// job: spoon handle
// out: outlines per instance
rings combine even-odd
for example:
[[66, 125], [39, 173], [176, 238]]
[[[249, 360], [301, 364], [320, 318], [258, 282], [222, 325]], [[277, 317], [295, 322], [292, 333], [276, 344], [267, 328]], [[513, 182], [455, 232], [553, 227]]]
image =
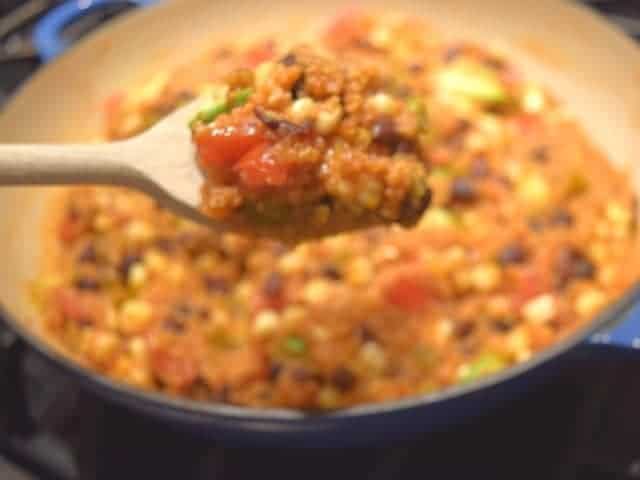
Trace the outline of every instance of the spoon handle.
[[120, 143], [88, 145], [52, 145], [38, 144], [30, 145], [8, 144], [0, 145], [0, 185], [44, 185], [67, 184], [130, 184], [132, 179], [141, 175], [135, 169], [119, 158], [126, 158], [125, 142]]

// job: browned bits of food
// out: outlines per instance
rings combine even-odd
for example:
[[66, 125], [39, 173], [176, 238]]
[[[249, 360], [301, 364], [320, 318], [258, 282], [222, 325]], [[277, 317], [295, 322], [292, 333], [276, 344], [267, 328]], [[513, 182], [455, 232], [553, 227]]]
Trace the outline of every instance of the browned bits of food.
[[203, 192], [203, 210], [208, 215], [228, 222], [238, 229], [287, 238], [297, 238], [338, 232], [384, 222], [415, 223], [429, 203], [430, 193], [427, 184], [427, 165], [416, 149], [420, 113], [406, 99], [412, 92], [404, 88], [402, 97], [392, 91], [385, 91], [382, 73], [342, 60], [336, 55], [314, 53], [309, 47], [300, 47], [285, 55], [280, 62], [262, 62], [251, 75], [242, 69], [227, 76], [227, 82], [214, 85], [214, 93], [190, 125], [198, 151], [198, 161], [208, 177]]
[[[308, 49], [283, 50], [272, 40], [247, 47], [225, 45], [181, 70], [156, 77], [140, 91], [127, 92], [108, 105], [109, 137], [127, 136], [158, 119], [161, 112], [177, 104], [177, 90], [214, 98], [223, 84], [227, 100], [249, 93], [246, 103], [218, 115], [211, 123], [198, 119], [194, 133], [232, 132], [240, 138], [260, 135], [269, 146], [257, 146], [260, 162], [239, 171], [247, 185], [287, 184], [284, 200], [318, 207], [304, 222], [319, 222], [347, 207], [350, 215], [373, 212], [391, 221], [407, 207], [407, 213], [419, 211], [429, 197], [432, 203], [413, 228], [382, 226], [291, 246], [261, 238], [213, 233], [158, 208], [150, 199], [130, 191], [105, 188], [68, 189], [61, 196], [48, 267], [34, 284], [33, 295], [43, 314], [44, 326], [66, 349], [90, 368], [134, 386], [198, 400], [251, 406], [329, 410], [432, 392], [477, 379], [523, 361], [582, 327], [638, 279], [637, 202], [624, 175], [613, 169], [548, 93], [519, 75], [503, 76], [514, 68], [485, 49], [466, 44], [440, 42], [414, 22], [385, 20], [354, 13], [339, 18], [314, 46], [329, 52], [322, 57]], [[211, 193], [209, 206], [227, 212], [231, 204], [271, 226], [292, 218], [286, 202], [265, 204], [259, 190], [239, 190], [235, 179], [221, 199]], [[342, 109], [339, 117], [330, 133], [318, 133], [319, 113]], [[269, 159], [289, 165], [286, 175], [261, 163]], [[415, 183], [414, 169], [428, 168], [428, 176]]]

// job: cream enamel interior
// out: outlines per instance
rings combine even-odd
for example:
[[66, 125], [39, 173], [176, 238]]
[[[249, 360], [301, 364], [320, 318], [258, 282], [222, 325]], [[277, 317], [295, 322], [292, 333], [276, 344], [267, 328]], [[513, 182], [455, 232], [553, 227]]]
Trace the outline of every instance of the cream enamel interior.
[[[44, 69], [20, 92], [0, 115], [0, 142], [73, 142], [94, 141], [99, 138], [101, 129], [100, 103], [113, 91], [134, 85], [154, 72], [180, 63], [217, 38], [244, 39], [261, 32], [284, 32], [292, 39], [301, 37], [309, 25], [315, 25], [336, 12], [345, 3], [335, 0], [302, 4], [288, 0], [275, 3], [256, 0], [241, 0], [233, 2], [213, 2], [209, 0], [177, 0], [132, 14], [93, 35], [53, 64]], [[592, 138], [616, 165], [627, 168], [640, 191], [640, 165], [635, 161], [640, 155], [640, 52], [630, 40], [582, 8], [559, 0], [538, 0], [534, 2], [514, 2], [506, 0], [477, 0], [421, 1], [401, 0], [393, 3], [395, 11], [423, 17], [436, 29], [444, 34], [492, 45], [508, 51], [512, 60], [523, 67], [530, 77], [547, 85], [581, 121]], [[52, 189], [36, 188], [2, 188], [0, 192], [0, 237], [3, 247], [0, 253], [0, 301], [12, 317], [31, 327], [37, 326], [36, 315], [28, 301], [27, 284], [36, 274], [46, 252], [41, 244], [44, 206]], [[374, 9], [390, 9], [386, 1], [367, 2]]]

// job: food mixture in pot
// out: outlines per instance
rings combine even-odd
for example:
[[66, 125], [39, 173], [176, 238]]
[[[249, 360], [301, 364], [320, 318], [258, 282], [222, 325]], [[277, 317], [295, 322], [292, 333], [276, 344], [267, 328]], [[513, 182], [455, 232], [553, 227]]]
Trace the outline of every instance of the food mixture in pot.
[[[360, 12], [342, 14], [309, 44], [285, 49], [277, 37], [248, 45], [217, 45], [203, 57], [173, 72], [162, 72], [141, 88], [114, 95], [106, 104], [107, 138], [124, 138], [141, 131], [195, 95], [211, 99], [210, 108], [191, 123], [203, 163], [234, 173], [226, 199], [213, 189], [204, 191], [206, 207], [214, 215], [233, 215], [236, 202], [260, 224], [277, 225], [300, 202], [310, 209], [307, 222], [328, 221], [343, 208], [400, 221], [409, 194], [412, 214], [428, 195], [432, 202], [415, 226], [380, 226], [293, 245], [235, 234], [218, 235], [160, 209], [151, 199], [132, 191], [101, 187], [70, 188], [60, 198], [45, 270], [32, 289], [49, 334], [87, 367], [135, 386], [204, 401], [250, 406], [326, 410], [429, 393], [472, 381], [524, 361], [584, 325], [638, 279], [636, 199], [624, 174], [614, 170], [553, 98], [501, 56], [485, 48], [463, 42], [445, 42], [415, 19], [382, 20]], [[232, 155], [218, 144], [208, 150], [216, 128], [242, 128], [247, 117], [268, 141]], [[314, 173], [301, 183], [288, 183], [297, 167], [307, 162], [336, 167], [326, 178]], [[320, 134], [298, 132], [292, 124]], [[265, 163], [265, 154], [279, 160]]]

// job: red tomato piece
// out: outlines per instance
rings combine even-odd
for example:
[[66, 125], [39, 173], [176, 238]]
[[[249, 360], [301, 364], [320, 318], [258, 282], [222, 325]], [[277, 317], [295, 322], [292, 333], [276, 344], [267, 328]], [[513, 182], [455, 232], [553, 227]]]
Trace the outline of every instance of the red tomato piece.
[[515, 291], [512, 298], [512, 302], [516, 308], [519, 308], [533, 298], [547, 291], [549, 291], [550, 287], [549, 283], [541, 273], [538, 270], [530, 269], [521, 273], [521, 274], [518, 278]]
[[349, 46], [356, 40], [366, 36], [371, 27], [371, 23], [370, 18], [359, 9], [355, 8], [351, 8], [340, 13], [330, 25], [326, 32], [325, 36], [327, 43], [334, 47]]
[[526, 135], [534, 135], [540, 131], [542, 127], [542, 122], [540, 116], [532, 114], [522, 114], [513, 118], [511, 122], [520, 133]]
[[385, 287], [384, 292], [386, 300], [391, 304], [410, 312], [422, 309], [428, 302], [430, 298], [430, 292], [426, 282], [422, 279], [410, 274], [410, 272], [398, 272], [393, 278]]
[[151, 367], [155, 375], [164, 383], [171, 388], [177, 390], [182, 390], [187, 388], [193, 384], [197, 379], [199, 374], [198, 367], [195, 357], [187, 345], [178, 344], [162, 349], [156, 349], [151, 351]]
[[257, 145], [264, 142], [264, 137], [260, 128], [250, 124], [246, 124], [241, 126], [229, 126], [220, 128], [206, 129], [201, 130], [196, 134], [195, 141], [197, 147], [199, 160], [203, 168], [217, 167], [230, 168], [236, 163], [248, 152]]
[[269, 41], [261, 43], [253, 47], [247, 51], [245, 55], [247, 67], [248, 66], [252, 68], [264, 62], [272, 59], [275, 55], [275, 46], [274, 41], [270, 40]]
[[257, 189], [269, 187], [279, 187], [285, 185], [289, 177], [288, 168], [284, 165], [280, 164], [268, 149], [269, 144], [264, 143], [255, 147], [244, 156], [236, 165], [234, 169], [238, 174], [241, 182], [249, 189]]

